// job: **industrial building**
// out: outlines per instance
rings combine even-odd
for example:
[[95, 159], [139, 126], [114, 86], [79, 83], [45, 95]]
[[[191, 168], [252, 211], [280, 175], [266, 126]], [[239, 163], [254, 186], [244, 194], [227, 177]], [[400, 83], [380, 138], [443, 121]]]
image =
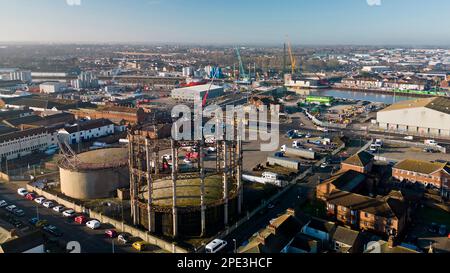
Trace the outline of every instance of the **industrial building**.
[[0, 162], [6, 160], [10, 160], [14, 159], [31, 154], [37, 151], [45, 151], [49, 146], [56, 145], [56, 132], [50, 130], [43, 127], [19, 131], [18, 131], [0, 135]]
[[49, 94], [64, 92], [67, 88], [67, 86], [65, 83], [57, 82], [49, 82], [41, 84], [40, 84], [39, 88], [42, 93]]
[[96, 150], [76, 155], [67, 146], [63, 145], [63, 155], [58, 162], [60, 170], [60, 178], [61, 192], [69, 197], [82, 200], [87, 199], [97, 199], [113, 197], [117, 189], [129, 186], [128, 151], [126, 148], [115, 148]]
[[179, 101], [193, 102], [196, 100], [202, 100], [208, 91], [208, 99], [216, 98], [224, 95], [224, 88], [220, 86], [206, 84], [204, 85], [200, 85], [196, 86], [188, 87], [173, 89], [171, 93], [171, 97], [176, 100]]
[[450, 137], [450, 98], [438, 97], [434, 97], [432, 98], [418, 99], [399, 102], [378, 112], [377, 117], [377, 122], [380, 129], [414, 135]]
[[[149, 232], [174, 237], [206, 237], [216, 233], [232, 223], [242, 211], [243, 197], [242, 168], [242, 144], [241, 140], [225, 141], [216, 141], [213, 145], [216, 149], [215, 168], [206, 168], [204, 156], [198, 156], [197, 161], [188, 167], [179, 160], [183, 147], [195, 147], [200, 155], [204, 154], [206, 150], [206, 144], [202, 141], [177, 141], [165, 139], [155, 139], [149, 138], [146, 132], [139, 129], [132, 129], [129, 133], [129, 148], [131, 211], [134, 224], [146, 227]], [[171, 157], [171, 164], [160, 157], [163, 151], [170, 151]]]

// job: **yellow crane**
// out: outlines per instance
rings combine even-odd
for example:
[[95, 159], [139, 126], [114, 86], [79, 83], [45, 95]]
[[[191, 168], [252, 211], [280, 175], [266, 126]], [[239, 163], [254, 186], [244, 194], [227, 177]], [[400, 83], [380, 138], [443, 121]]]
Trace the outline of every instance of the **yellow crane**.
[[297, 61], [294, 56], [292, 50], [291, 44], [289, 40], [289, 38], [287, 38], [288, 42], [288, 50], [290, 57], [291, 63], [292, 75], [294, 75], [296, 71], [296, 65]]

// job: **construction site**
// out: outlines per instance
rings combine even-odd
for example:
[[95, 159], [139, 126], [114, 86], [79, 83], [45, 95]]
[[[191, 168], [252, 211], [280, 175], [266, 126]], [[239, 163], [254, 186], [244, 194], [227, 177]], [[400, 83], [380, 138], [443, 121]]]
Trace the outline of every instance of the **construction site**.
[[204, 238], [215, 234], [235, 221], [241, 213], [243, 202], [242, 162], [242, 142], [236, 133], [231, 141], [224, 136], [222, 140], [208, 141], [207, 145], [204, 139], [197, 141], [178, 141], [166, 138], [152, 138], [146, 131], [139, 128], [133, 128], [128, 132], [129, 146], [131, 213], [134, 225], [144, 226], [149, 232], [175, 238]]

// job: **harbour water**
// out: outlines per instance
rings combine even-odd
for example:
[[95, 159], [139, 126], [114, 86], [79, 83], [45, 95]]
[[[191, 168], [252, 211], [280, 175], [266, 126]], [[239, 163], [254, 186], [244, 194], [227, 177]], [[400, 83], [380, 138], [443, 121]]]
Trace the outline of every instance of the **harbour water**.
[[348, 90], [341, 90], [328, 89], [324, 90], [320, 90], [312, 91], [309, 93], [312, 95], [327, 96], [331, 96], [337, 98], [374, 102], [386, 104], [391, 104], [402, 101], [409, 100], [417, 99], [417, 97], [413, 97], [402, 95], [398, 95], [382, 93], [378, 94], [373, 92], [369, 92]]

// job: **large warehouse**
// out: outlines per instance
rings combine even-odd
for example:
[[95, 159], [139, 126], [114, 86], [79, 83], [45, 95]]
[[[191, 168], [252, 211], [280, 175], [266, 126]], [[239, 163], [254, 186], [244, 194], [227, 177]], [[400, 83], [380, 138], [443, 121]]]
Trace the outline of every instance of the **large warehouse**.
[[220, 86], [205, 84], [207, 85], [201, 85], [183, 88], [179, 88], [172, 90], [171, 95], [172, 98], [179, 101], [188, 101], [192, 102], [198, 99], [202, 100], [207, 92], [210, 90], [208, 94], [208, 99], [216, 98], [224, 95], [224, 88]]
[[443, 136], [450, 137], [450, 98], [438, 97], [434, 97], [432, 98], [418, 99], [399, 102], [377, 113], [377, 121], [381, 129], [416, 135]]

